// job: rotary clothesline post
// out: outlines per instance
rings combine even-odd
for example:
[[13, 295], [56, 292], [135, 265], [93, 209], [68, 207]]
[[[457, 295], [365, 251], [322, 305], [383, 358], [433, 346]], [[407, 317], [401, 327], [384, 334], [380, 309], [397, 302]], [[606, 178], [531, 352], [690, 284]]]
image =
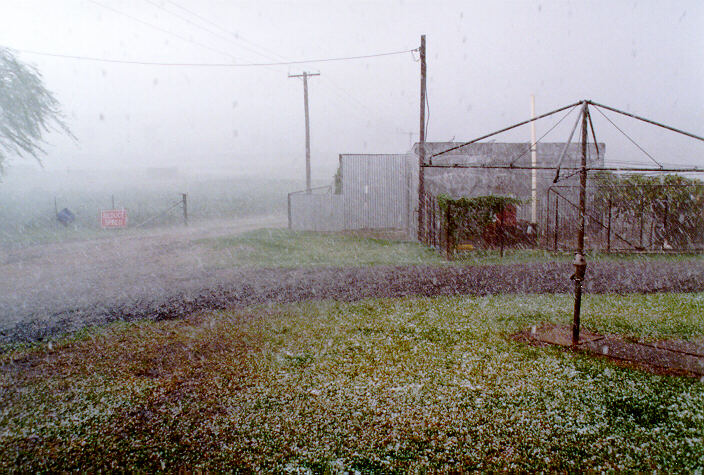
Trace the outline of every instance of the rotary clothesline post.
[[575, 268], [575, 273], [571, 276], [574, 283], [575, 290], [572, 331], [572, 345], [576, 347], [579, 343], [582, 282], [584, 278], [586, 267], [586, 261], [584, 257], [584, 247], [586, 200], [587, 166], [586, 162], [587, 150], [588, 102], [584, 100], [584, 106], [582, 114], [581, 157], [579, 199], [579, 216], [578, 225], [577, 248], [573, 264]]

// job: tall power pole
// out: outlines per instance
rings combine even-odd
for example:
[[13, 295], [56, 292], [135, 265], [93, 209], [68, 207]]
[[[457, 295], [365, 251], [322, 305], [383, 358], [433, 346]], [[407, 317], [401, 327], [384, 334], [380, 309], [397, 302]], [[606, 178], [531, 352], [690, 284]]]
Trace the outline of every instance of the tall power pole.
[[425, 199], [424, 180], [425, 142], [425, 117], [426, 95], [426, 39], [425, 35], [421, 35], [421, 42], [419, 50], [420, 56], [420, 65], [421, 69], [420, 74], [421, 78], [420, 89], [420, 118], [419, 141], [419, 187], [418, 191], [419, 195], [418, 210], [418, 237], [419, 241], [424, 242]]
[[306, 190], [309, 194], [311, 191], [311, 178], [310, 155], [310, 143], [309, 120], [308, 91], [308, 85], [307, 78], [313, 76], [319, 76], [321, 73], [312, 73], [304, 72], [299, 75], [293, 75], [289, 74], [288, 78], [294, 78], [299, 77], [303, 78], [304, 94], [305, 124], [306, 150]]

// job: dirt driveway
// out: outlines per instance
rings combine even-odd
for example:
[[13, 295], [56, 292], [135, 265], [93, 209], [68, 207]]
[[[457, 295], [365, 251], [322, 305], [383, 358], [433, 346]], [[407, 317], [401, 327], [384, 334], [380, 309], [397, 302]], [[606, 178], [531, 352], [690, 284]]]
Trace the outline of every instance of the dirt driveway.
[[[569, 276], [572, 270], [568, 263], [550, 263], [497, 266], [432, 267], [424, 266], [382, 266], [374, 267], [266, 269], [241, 267], [217, 269], [204, 264], [213, 261], [212, 249], [194, 242], [201, 238], [233, 234], [257, 228], [285, 226], [285, 217], [270, 217], [215, 223], [183, 229], [91, 241], [34, 246], [0, 253], [0, 342], [29, 341], [74, 331], [86, 326], [118, 320], [179, 318], [197, 310], [236, 307], [262, 303], [277, 303], [329, 298], [347, 301], [376, 297], [425, 296], [463, 294], [483, 295], [497, 293], [562, 293], [571, 291]], [[704, 261], [682, 263], [670, 262], [628, 263], [598, 262], [590, 264], [585, 290], [592, 293], [621, 292], [704, 291]]]
[[212, 252], [207, 246], [198, 245], [196, 241], [202, 238], [230, 235], [265, 227], [285, 227], [286, 216], [271, 216], [222, 221], [213, 221], [184, 228], [171, 228], [85, 241], [45, 244], [16, 249], [0, 249], [0, 332], [5, 334], [18, 324], [55, 315], [90, 309], [99, 312], [118, 303], [140, 300], [186, 287], [198, 287], [198, 284], [186, 285], [194, 278], [201, 279], [209, 273], [203, 264]]

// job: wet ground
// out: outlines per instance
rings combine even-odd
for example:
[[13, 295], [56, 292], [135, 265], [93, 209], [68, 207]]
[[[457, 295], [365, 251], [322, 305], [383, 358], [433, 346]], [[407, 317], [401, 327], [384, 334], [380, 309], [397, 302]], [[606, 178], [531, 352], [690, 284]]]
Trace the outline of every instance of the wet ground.
[[[210, 247], [198, 244], [199, 238], [230, 234], [266, 226], [277, 227], [285, 226], [285, 217], [256, 219], [153, 234], [148, 236], [130, 236], [77, 243], [52, 244], [5, 252], [0, 258], [0, 342], [29, 341], [48, 338], [78, 330], [86, 326], [119, 320], [180, 318], [198, 310], [242, 307], [257, 304], [294, 302], [312, 299], [333, 299], [348, 301], [378, 297], [429, 296], [466, 294], [479, 295], [506, 293], [563, 293], [572, 292], [571, 265], [562, 263], [523, 264], [500, 266], [469, 266], [457, 267], [399, 266], [328, 268], [303, 267], [287, 269], [233, 268], [214, 268], [205, 263], [213, 261]], [[589, 265], [585, 291], [593, 293], [665, 292], [687, 292], [704, 291], [704, 263], [682, 262], [627, 263], [597, 262]]]
[[599, 335], [583, 329], [580, 333], [580, 338], [577, 346], [571, 346], [572, 330], [570, 326], [548, 324], [544, 324], [531, 328], [516, 336], [524, 341], [569, 347], [575, 350], [606, 358], [655, 372], [669, 374], [678, 374], [696, 377], [704, 377], [704, 338], [699, 338], [692, 341], [676, 340], [668, 340], [649, 343], [628, 340], [616, 335]]

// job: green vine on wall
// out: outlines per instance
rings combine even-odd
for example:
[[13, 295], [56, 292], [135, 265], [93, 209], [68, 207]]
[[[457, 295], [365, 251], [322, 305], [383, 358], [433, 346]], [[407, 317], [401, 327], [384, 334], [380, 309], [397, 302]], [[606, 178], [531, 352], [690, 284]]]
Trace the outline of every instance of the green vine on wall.
[[497, 217], [501, 216], [508, 207], [520, 204], [524, 201], [513, 197], [493, 195], [453, 198], [445, 194], [440, 194], [436, 198], [447, 234], [447, 244], [448, 250], [452, 248], [456, 242], [462, 238], [474, 238], [481, 237], [495, 222]]
[[494, 213], [498, 213], [508, 205], [518, 205], [522, 203], [521, 199], [505, 196], [493, 195], [489, 195], [474, 197], [468, 197], [452, 198], [445, 194], [441, 194], [437, 196], [438, 205], [444, 213], [450, 205], [453, 209], [462, 210], [469, 212], [480, 212], [484, 211]]

